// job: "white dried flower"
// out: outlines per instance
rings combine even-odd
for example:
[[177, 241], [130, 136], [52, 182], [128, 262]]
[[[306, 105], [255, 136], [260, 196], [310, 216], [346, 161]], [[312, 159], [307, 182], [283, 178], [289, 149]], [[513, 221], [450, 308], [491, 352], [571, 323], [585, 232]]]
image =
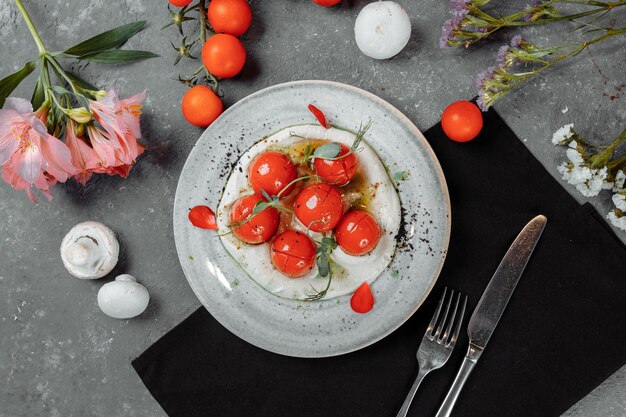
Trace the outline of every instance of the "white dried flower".
[[616, 214], [615, 210], [608, 212], [607, 218], [611, 223], [614, 226], [622, 230], [626, 231], [626, 215], [622, 215], [621, 217]]
[[617, 192], [618, 192], [624, 189], [624, 185], [626, 181], [626, 176], [625, 171], [621, 170], [617, 172], [612, 190], [612, 191]]
[[618, 193], [617, 193], [612, 196], [612, 200], [615, 206], [620, 210], [624, 212], [626, 212], [626, 195]]
[[[569, 147], [566, 151], [566, 155], [571, 162], [575, 165], [579, 166], [583, 164], [584, 160], [583, 157], [576, 148], [576, 142], [572, 140]], [[571, 145], [574, 144], [574, 146]]]
[[573, 136], [574, 132], [573, 127], [574, 129], [574, 124], [567, 124], [557, 130], [553, 135], [551, 140], [553, 144], [558, 145], [562, 145]]

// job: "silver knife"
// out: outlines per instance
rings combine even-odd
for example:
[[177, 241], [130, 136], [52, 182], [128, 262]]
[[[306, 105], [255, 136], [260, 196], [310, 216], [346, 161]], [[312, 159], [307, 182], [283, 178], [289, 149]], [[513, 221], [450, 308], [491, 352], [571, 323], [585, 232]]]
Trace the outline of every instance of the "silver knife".
[[484, 350], [500, 319], [545, 227], [547, 220], [545, 216], [539, 215], [531, 220], [519, 234], [505, 255], [491, 279], [470, 319], [468, 326], [469, 346], [467, 353], [452, 385], [435, 417], [446, 417], [450, 416], [455, 403], [467, 379]]

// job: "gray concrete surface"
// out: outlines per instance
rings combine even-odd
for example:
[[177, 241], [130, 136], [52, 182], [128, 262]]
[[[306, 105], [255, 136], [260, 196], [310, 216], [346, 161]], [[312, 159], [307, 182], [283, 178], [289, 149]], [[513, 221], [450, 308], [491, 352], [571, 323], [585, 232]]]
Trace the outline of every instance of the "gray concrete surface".
[[[199, 306], [179, 267], [172, 236], [171, 213], [177, 179], [186, 156], [201, 132], [185, 123], [178, 108], [185, 88], [174, 80], [180, 71], [192, 71], [197, 63], [183, 62], [173, 69], [173, 53], [168, 40], [176, 40], [175, 30], [159, 30], [168, 17], [164, 0], [129, 0], [123, 1], [23, 0], [50, 49], [61, 49], [93, 33], [134, 20], [147, 19], [150, 26], [128, 45], [161, 53], [162, 58], [130, 66], [74, 65], [85, 77], [102, 86], [116, 84], [125, 96], [148, 88], [142, 127], [151, 150], [126, 179], [95, 177], [84, 189], [72, 183], [54, 187], [54, 201], [36, 206], [3, 183], [0, 187], [0, 376], [0, 417], [75, 416], [123, 416], [152, 417], [165, 415], [130, 367], [131, 360]], [[250, 58], [242, 77], [222, 83], [228, 105], [264, 87], [285, 81], [303, 79], [328, 79], [352, 84], [376, 93], [399, 108], [423, 130], [436, 122], [443, 107], [452, 101], [474, 96], [473, 76], [492, 62], [498, 42], [467, 50], [440, 50], [437, 45], [440, 25], [448, 16], [443, 0], [399, 1], [409, 10], [415, 30], [407, 49], [392, 61], [376, 62], [360, 54], [352, 37], [353, 22], [364, 1], [347, 1], [338, 9], [322, 9], [305, 0], [253, 0], [254, 21], [244, 40]], [[619, 133], [626, 117], [624, 40], [615, 39], [580, 54], [576, 59], [536, 79], [498, 104], [496, 108], [553, 176], [564, 154], [548, 142], [553, 130], [572, 121], [588, 139], [604, 143]], [[152, 298], [148, 312], [136, 320], [120, 321], [103, 316], [96, 304], [96, 292], [109, 278], [90, 283], [70, 277], [62, 266], [57, 250], [64, 234], [75, 223], [89, 219], [104, 222], [120, 235], [123, 256], [117, 271], [131, 273], [149, 288]], [[35, 47], [11, 0], [0, 0], [0, 74], [11, 72], [36, 54]], [[565, 414], [572, 417], [626, 417], [626, 366]], [[571, 25], [525, 31], [526, 36], [539, 41], [566, 39]], [[608, 193], [590, 200], [605, 213], [608, 208]], [[29, 98], [32, 81], [16, 92]], [[614, 13], [618, 26], [625, 21], [623, 11]], [[623, 318], [610, 318], [621, 324]]]

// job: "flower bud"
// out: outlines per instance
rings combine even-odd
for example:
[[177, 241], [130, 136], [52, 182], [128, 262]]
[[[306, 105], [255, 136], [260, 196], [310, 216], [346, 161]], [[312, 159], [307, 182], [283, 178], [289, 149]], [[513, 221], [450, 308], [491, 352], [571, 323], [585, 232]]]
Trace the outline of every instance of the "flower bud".
[[92, 116], [90, 112], [84, 107], [78, 107], [80, 108], [75, 108], [67, 110], [67, 114], [71, 119], [80, 124], [88, 123], [92, 120]]
[[108, 91], [104, 90], [100, 90], [93, 92], [96, 99], [99, 100], [107, 96], [108, 95]]

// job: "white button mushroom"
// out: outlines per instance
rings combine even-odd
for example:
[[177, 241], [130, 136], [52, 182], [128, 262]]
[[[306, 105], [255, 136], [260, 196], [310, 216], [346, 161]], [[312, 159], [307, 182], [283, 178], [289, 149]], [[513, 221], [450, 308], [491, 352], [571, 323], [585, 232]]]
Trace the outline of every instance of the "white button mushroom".
[[411, 24], [409, 16], [403, 8], [398, 4], [392, 1], [378, 1], [366, 5], [361, 11], [357, 17], [354, 29], [356, 42], [360, 50], [367, 56], [377, 59], [387, 59], [392, 57], [399, 53], [408, 43], [411, 33]]
[[60, 247], [61, 257], [65, 267], [69, 273], [76, 277], [83, 279], [98, 279], [110, 273], [117, 263], [119, 254], [119, 244], [112, 230], [100, 223], [92, 221], [87, 221], [76, 225], [70, 230], [63, 240]]
[[140, 314], [146, 309], [149, 302], [149, 294], [147, 290], [143, 285], [139, 284], [132, 275], [124, 274], [119, 276], [113, 281], [102, 286], [98, 293], [97, 298], [98, 305], [105, 314], [111, 317], [119, 319], [126, 319], [134, 317]]

